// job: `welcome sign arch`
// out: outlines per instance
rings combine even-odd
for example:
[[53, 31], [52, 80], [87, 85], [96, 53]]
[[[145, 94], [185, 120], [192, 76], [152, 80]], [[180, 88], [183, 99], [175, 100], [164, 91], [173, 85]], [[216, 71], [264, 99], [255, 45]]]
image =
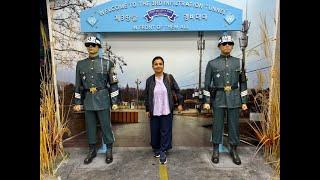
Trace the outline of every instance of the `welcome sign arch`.
[[236, 31], [241, 30], [242, 18], [242, 10], [215, 1], [201, 0], [180, 1], [174, 0], [160, 0], [152, 1], [130, 0], [126, 1], [122, 0], [115, 0], [105, 3], [83, 11], [80, 14], [80, 24], [81, 32], [95, 32], [99, 33], [108, 32], [159, 32], [182, 31]]

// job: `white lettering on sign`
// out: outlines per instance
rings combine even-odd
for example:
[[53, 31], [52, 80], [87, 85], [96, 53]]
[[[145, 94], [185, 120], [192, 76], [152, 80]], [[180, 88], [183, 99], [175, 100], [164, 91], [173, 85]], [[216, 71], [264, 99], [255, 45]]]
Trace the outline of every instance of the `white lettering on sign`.
[[179, 30], [187, 30], [190, 28], [186, 25], [135, 25], [131, 28], [134, 30], [136, 30], [153, 31], [158, 30], [156, 31], [165, 30], [172, 30], [170, 31]]
[[134, 8], [137, 7], [137, 3], [135, 2], [131, 2], [130, 1], [129, 6]]
[[138, 18], [138, 16], [134, 15], [115, 15], [115, 16], [114, 20], [120, 22], [124, 21], [129, 22], [136, 22]]
[[223, 14], [225, 14], [225, 10], [221, 8], [219, 8], [212, 6], [208, 6], [208, 10], [214, 12], [221, 14], [225, 15]]
[[153, 1], [151, 5], [154, 6], [161, 6], [162, 5], [162, 1]]
[[126, 9], [128, 8], [128, 4], [126, 3], [118, 5], [117, 5], [109, 7], [110, 8], [104, 9], [99, 11], [99, 14], [102, 16], [106, 14], [110, 13], [114, 11], [123, 10], [121, 9]]
[[206, 14], [184, 14], [184, 19], [185, 21], [194, 20], [207, 20], [208, 19], [208, 15]]
[[139, 1], [135, 2], [132, 2], [114, 5], [98, 11], [98, 13], [102, 16], [107, 14], [113, 12], [130, 8], [133, 8], [147, 6], [145, 7], [156, 6], [160, 7], [163, 6], [167, 7], [170, 6], [177, 6], [193, 8], [202, 9], [206, 9], [209, 11], [225, 15], [226, 11], [225, 9], [213, 6], [208, 4], [204, 4], [199, 2], [185, 1]]
[[143, 4], [143, 6], [149, 6], [150, 2], [149, 4], [149, 1], [142, 2]]
[[161, 30], [162, 28], [162, 26], [160, 25], [134, 25], [133, 28], [133, 30]]

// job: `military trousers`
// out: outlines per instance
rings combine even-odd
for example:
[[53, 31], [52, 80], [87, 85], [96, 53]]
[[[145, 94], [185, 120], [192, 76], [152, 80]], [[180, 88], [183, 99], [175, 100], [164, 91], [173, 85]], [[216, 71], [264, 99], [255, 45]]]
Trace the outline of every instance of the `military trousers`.
[[100, 123], [103, 136], [103, 140], [105, 144], [109, 144], [114, 142], [115, 140], [111, 125], [111, 118], [110, 109], [103, 109], [105, 110], [93, 111], [85, 110], [85, 118], [86, 126], [88, 141], [89, 144], [96, 144], [96, 132], [98, 120]]
[[224, 124], [224, 120], [225, 116], [227, 117], [228, 131], [228, 141], [230, 145], [238, 145], [240, 144], [239, 131], [239, 117], [240, 109], [238, 108], [228, 108], [214, 107], [213, 110], [213, 117], [214, 115], [213, 121], [212, 142], [215, 144], [223, 144], [222, 140]]

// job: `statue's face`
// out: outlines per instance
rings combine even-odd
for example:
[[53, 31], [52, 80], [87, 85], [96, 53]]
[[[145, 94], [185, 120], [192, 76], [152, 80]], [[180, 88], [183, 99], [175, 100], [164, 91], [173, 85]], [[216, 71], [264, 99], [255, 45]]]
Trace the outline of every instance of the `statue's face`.
[[91, 55], [97, 54], [99, 50], [99, 46], [96, 44], [90, 43], [88, 47], [87, 48], [88, 53]]
[[230, 54], [233, 48], [233, 45], [230, 43], [222, 43], [219, 47], [221, 51], [222, 54]]

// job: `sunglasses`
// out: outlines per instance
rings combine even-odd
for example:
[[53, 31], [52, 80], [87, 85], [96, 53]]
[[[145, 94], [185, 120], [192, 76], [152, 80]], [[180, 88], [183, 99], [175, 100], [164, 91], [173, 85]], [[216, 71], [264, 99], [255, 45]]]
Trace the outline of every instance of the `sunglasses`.
[[95, 47], [98, 45], [94, 43], [85, 43], [85, 46], [88, 47], [90, 46]]
[[231, 45], [235, 45], [234, 44], [233, 42], [225, 42], [220, 44], [223, 46], [226, 46], [227, 44], [231, 46]]

